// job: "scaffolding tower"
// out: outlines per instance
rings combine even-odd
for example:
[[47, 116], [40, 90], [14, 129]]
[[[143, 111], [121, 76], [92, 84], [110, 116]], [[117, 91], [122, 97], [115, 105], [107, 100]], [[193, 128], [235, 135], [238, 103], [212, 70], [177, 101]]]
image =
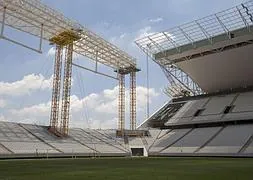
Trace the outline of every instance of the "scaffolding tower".
[[[71, 83], [72, 73], [72, 69], [73, 47], [73, 42], [74, 42], [80, 39], [79, 33], [74, 31], [65, 31], [50, 39], [51, 44], [56, 44], [56, 50], [54, 76], [52, 94], [51, 112], [50, 123], [50, 130], [56, 134], [60, 134], [60, 135], [64, 136], [68, 135], [69, 123], [70, 100]], [[64, 75], [63, 80], [62, 99], [61, 114], [61, 118], [59, 121], [59, 110], [61, 83], [61, 77], [62, 71], [61, 73], [63, 58], [62, 52], [64, 47], [65, 52], [64, 59]], [[60, 120], [60, 128], [58, 126]]]
[[[136, 70], [136, 59], [132, 57], [117, 47], [86, 28], [77, 22], [66, 17], [62, 13], [57, 11], [37, 0], [0, 0], [0, 38], [28, 49], [37, 52], [42, 53], [42, 47], [44, 39], [52, 44], [56, 45], [56, 50], [54, 68], [54, 74], [52, 96], [52, 102], [50, 118], [50, 126], [49, 130], [58, 135], [63, 136], [69, 135], [68, 134], [70, 103], [71, 77], [72, 75], [72, 65], [85, 69], [104, 76], [111, 77], [114, 79], [119, 79], [97, 71], [97, 67], [98, 63], [102, 64], [113, 69], [123, 71], [122, 76]], [[14, 29], [19, 32], [34, 37], [39, 38], [38, 47], [31, 46], [12, 37], [10, 37], [8, 31], [13, 32]], [[92, 70], [72, 63], [73, 53], [89, 58], [92, 62], [96, 63], [96, 69]], [[124, 83], [120, 82], [122, 88], [121, 97], [119, 99], [119, 128], [124, 129], [125, 116]], [[133, 114], [131, 122], [135, 123], [135, 116]], [[131, 110], [135, 115], [135, 107]], [[135, 89], [131, 91], [135, 94]], [[136, 102], [131, 104], [135, 106]], [[136, 96], [132, 94], [132, 98]]]
[[131, 68], [121, 69], [117, 70], [119, 81], [119, 89], [118, 108], [119, 111], [118, 116], [118, 127], [117, 134], [123, 136], [124, 136], [125, 128], [125, 90], [126, 92], [125, 83], [125, 76], [128, 75], [130, 76], [129, 91], [129, 102], [130, 108], [129, 106], [130, 114], [129, 113], [130, 121], [130, 127], [129, 129], [133, 131], [136, 130], [136, 72], [141, 71], [135, 67], [129, 67]]
[[63, 48], [60, 46], [58, 45], [56, 46], [55, 57], [54, 71], [53, 82], [52, 95], [51, 104], [51, 108], [50, 123], [50, 127], [53, 132], [57, 131], [58, 126], [59, 108], [60, 95], [61, 85], [61, 76], [62, 58], [62, 52]]
[[118, 130], [124, 130], [125, 126], [125, 75], [123, 74], [119, 74], [119, 94], [118, 98], [119, 96], [118, 103], [118, 112], [119, 110], [118, 114], [119, 118], [118, 116]]
[[134, 71], [133, 70], [130, 74], [130, 130], [136, 130], [136, 72]]

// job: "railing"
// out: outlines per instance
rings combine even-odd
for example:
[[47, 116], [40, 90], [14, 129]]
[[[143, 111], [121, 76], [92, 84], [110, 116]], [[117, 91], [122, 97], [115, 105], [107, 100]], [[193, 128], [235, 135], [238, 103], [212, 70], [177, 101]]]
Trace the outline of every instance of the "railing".
[[173, 60], [169, 59], [170, 55], [174, 55], [192, 49], [207, 45], [211, 45], [224, 40], [232, 39], [235, 35], [234, 33], [242, 35], [247, 34], [252, 34], [253, 30], [253, 0], [252, 0], [234, 7], [209, 16], [182, 25], [159, 33], [155, 33], [143, 38], [136, 40], [136, 44], [149, 56], [157, 63], [159, 64], [166, 76], [169, 82], [168, 88], [165, 89], [165, 93], [171, 97], [194, 96], [199, 95], [207, 93], [199, 87], [197, 83], [193, 81], [189, 75], [181, 70]]
[[250, 31], [253, 31], [250, 26], [253, 26], [253, 1], [248, 1], [240, 5], [220, 12], [189, 23], [184, 24], [159, 33], [152, 34], [136, 41], [136, 43], [140, 48], [146, 52], [148, 51], [151, 54], [156, 54], [163, 51], [167, 50], [174, 49], [179, 53], [181, 52], [181, 46], [190, 44], [195, 48], [195, 42], [205, 40], [212, 45], [212, 38], [219, 35], [223, 34], [227, 34], [228, 39], [231, 38], [231, 32], [239, 29], [246, 28]]

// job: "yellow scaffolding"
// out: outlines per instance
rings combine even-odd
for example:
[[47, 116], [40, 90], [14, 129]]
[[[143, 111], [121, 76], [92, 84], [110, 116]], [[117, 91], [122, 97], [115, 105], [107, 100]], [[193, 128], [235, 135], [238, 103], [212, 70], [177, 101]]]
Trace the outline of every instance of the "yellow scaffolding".
[[[56, 44], [56, 48], [55, 65], [53, 85], [52, 96], [51, 112], [50, 123], [50, 130], [56, 134], [59, 135], [63, 136], [67, 136], [69, 131], [69, 122], [70, 100], [71, 81], [72, 73], [72, 69], [73, 47], [73, 42], [74, 42], [80, 39], [80, 37], [77, 32], [72, 31], [68, 30], [70, 31], [65, 31], [50, 39], [51, 44]], [[65, 57], [64, 64], [64, 74], [63, 83], [62, 96], [61, 119], [59, 124], [59, 105], [61, 85], [61, 78], [62, 56], [62, 49], [64, 48], [66, 49], [64, 59]], [[57, 126], [60, 124], [60, 128]]]

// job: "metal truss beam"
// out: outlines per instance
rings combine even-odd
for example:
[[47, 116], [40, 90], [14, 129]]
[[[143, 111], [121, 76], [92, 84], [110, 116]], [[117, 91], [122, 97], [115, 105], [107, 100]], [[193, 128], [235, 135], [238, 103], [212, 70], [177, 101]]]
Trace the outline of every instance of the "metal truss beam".
[[69, 120], [70, 102], [70, 94], [71, 88], [72, 70], [72, 65], [73, 49], [73, 45], [72, 43], [66, 46], [64, 70], [64, 76], [63, 89], [62, 100], [61, 119], [61, 123], [60, 130], [61, 134], [65, 136], [68, 135], [69, 127]]
[[59, 107], [60, 96], [61, 84], [61, 76], [62, 58], [62, 50], [63, 50], [61, 46], [56, 46], [55, 61], [54, 70], [53, 85], [52, 94], [51, 107], [50, 124], [50, 128], [53, 132], [57, 131], [58, 125]]
[[102, 76], [110, 78], [110, 79], [119, 80], [118, 77], [116, 77], [103, 73], [98, 71], [97, 69], [97, 65], [96, 64], [95, 70], [90, 69], [83, 66], [77, 65], [79, 64], [72, 63], [72, 65], [78, 68], [80, 68], [91, 72]]
[[[58, 129], [59, 104], [61, 84], [62, 49], [66, 48], [63, 85], [61, 113], [61, 117], [59, 133], [63, 135], [68, 135], [69, 114], [70, 108], [70, 94], [71, 86], [72, 64], [73, 53], [90, 58], [91, 60], [95, 61], [96, 65], [95, 71], [89, 70], [98, 74], [115, 79], [115, 77], [97, 72], [98, 63], [105, 65], [114, 69], [118, 69], [127, 74], [133, 70], [137, 71], [136, 64], [136, 59], [132, 57], [114, 45], [100, 37], [75, 21], [68, 19], [61, 13], [51, 8], [44, 4], [39, 0], [0, 0], [0, 22], [2, 25], [0, 31], [0, 38], [4, 39], [16, 44], [37, 52], [41, 53], [43, 40], [45, 40], [57, 46], [56, 51], [54, 75], [54, 80], [52, 96], [52, 103], [50, 121], [50, 127], [56, 130]], [[4, 35], [4, 29], [8, 30], [15, 30], [39, 38], [39, 43], [38, 47], [29, 46], [15, 39], [12, 39]], [[119, 129], [125, 129], [125, 78], [122, 73], [119, 77], [120, 85], [119, 116], [120, 122]]]
[[4, 7], [2, 19], [1, 32], [0, 34], [2, 38], [3, 36], [5, 24], [6, 14], [6, 7]]
[[250, 28], [249, 24], [246, 19], [243, 15], [241, 11], [237, 6], [236, 8], [237, 10], [240, 15], [240, 16], [244, 23], [247, 28], [248, 28], [248, 29], [250, 33]]
[[115, 69], [121, 68], [122, 69], [134, 66], [136, 66], [136, 60], [123, 51], [122, 51], [114, 45], [95, 34], [75, 21], [69, 19], [63, 16], [63, 14], [45, 5], [41, 1], [35, 0], [0, 0], [0, 22], [3, 22], [3, 18], [5, 21], [5, 25], [19, 31], [24, 32], [29, 34], [40, 38], [39, 48], [29, 47], [14, 40], [10, 41], [27, 48], [40, 52], [42, 44], [42, 40], [50, 41], [50, 39], [58, 35], [62, 32], [71, 31], [78, 33], [81, 38], [78, 40], [73, 42], [73, 51], [76, 53], [87, 57], [94, 61], [96, 61], [100, 63]]
[[195, 48], [196, 43], [200, 41], [207, 40], [211, 43], [217, 43], [212, 41], [213, 37], [221, 35], [225, 32], [230, 39], [230, 33], [234, 31], [246, 28], [250, 29], [253, 25], [253, 17], [252, 13], [253, 9], [253, 0], [246, 2], [239, 5], [209, 16], [178, 26], [161, 32], [155, 33], [139, 39], [135, 41], [138, 46], [144, 51], [149, 51], [150, 54], [156, 54], [162, 52], [157, 48], [149, 48], [148, 44], [152, 43], [156, 45], [156, 47], [162, 47], [167, 50], [177, 49], [176, 53], [172, 53], [175, 54], [180, 53], [185, 50], [181, 48], [186, 45], [192, 44], [193, 48]]
[[200, 23], [196, 20], [195, 22], [201, 30], [210, 43], [210, 44], [214, 43], [212, 41], [212, 37], [211, 36]]
[[169, 65], [171, 66], [161, 66], [166, 76], [169, 81], [169, 85], [165, 90], [166, 94], [167, 94], [172, 97], [179, 97], [197, 95], [204, 94], [204, 92], [199, 87], [190, 77], [190, 76], [185, 73], [178, 68], [174, 65]]
[[224, 31], [227, 35], [230, 40], [231, 38], [231, 33], [224, 23], [223, 23], [217, 14], [215, 14], [215, 16], [220, 25]]
[[[162, 32], [155, 33], [139, 39], [135, 41], [136, 45], [148, 55], [160, 66], [169, 81], [169, 88], [165, 89], [167, 93], [173, 96], [195, 95], [204, 94], [206, 93], [198, 86], [197, 82], [194, 82], [187, 73], [183, 72], [177, 65], [178, 62], [190, 60], [194, 58], [201, 57], [214, 53], [221, 52], [229, 49], [247, 45], [252, 43], [251, 40], [236, 44], [220, 47], [218, 45], [217, 49], [212, 49], [204, 51], [198, 51], [197, 48], [208, 46], [217, 44], [224, 40], [228, 41], [235, 36], [237, 37], [252, 34], [251, 30], [253, 26], [252, 12], [253, 10], [253, 0], [246, 2], [239, 5], [209, 16], [167, 30]], [[183, 53], [189, 51], [194, 51], [196, 54], [185, 53], [185, 56], [179, 54]], [[177, 54], [180, 58], [175, 58]]]
[[130, 75], [130, 130], [136, 130], [136, 72], [131, 72]]
[[118, 106], [118, 112], [119, 110], [118, 114], [119, 118], [118, 119], [118, 130], [119, 130], [123, 131], [125, 128], [125, 75], [123, 74], [118, 74], [119, 78], [119, 89]]
[[162, 32], [167, 39], [173, 46], [173, 47], [177, 49], [178, 53], [182, 52], [181, 51], [179, 47], [175, 41], [164, 32]]
[[196, 45], [194, 44], [194, 40], [190, 37], [188, 33], [187, 33], [180, 27], [178, 27], [178, 28], [185, 37], [192, 45], [195, 49]]

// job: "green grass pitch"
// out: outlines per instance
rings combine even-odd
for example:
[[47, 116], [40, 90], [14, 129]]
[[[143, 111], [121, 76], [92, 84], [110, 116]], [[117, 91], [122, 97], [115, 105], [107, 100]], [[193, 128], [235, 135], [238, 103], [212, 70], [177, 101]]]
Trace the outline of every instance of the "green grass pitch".
[[220, 179], [222, 180], [226, 179], [231, 180], [253, 180], [253, 159], [210, 158], [100, 158], [96, 159], [59, 159], [37, 160], [0, 160], [0, 180], [55, 180], [85, 180], [83, 179], [92, 180], [99, 180], [103, 179], [112, 180], [121, 180], [125, 179], [130, 180], [196, 180], [216, 180]]

